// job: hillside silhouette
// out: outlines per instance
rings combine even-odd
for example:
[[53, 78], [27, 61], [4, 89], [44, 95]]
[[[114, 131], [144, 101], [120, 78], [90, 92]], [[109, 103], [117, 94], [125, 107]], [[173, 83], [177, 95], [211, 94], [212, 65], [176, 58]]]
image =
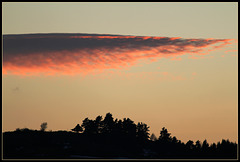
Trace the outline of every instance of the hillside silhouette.
[[3, 133], [3, 159], [237, 159], [237, 144], [224, 139], [216, 143], [210, 144], [205, 140], [202, 142], [198, 140], [194, 142], [190, 140], [185, 143], [178, 139], [174, 136], [172, 137], [170, 132], [164, 127], [160, 130], [159, 138], [153, 134], [149, 135], [149, 127], [146, 123], [139, 122], [136, 124], [130, 118], [114, 119], [111, 113], [107, 113], [104, 118], [102, 116], [98, 116], [93, 120], [86, 118], [83, 120], [81, 124], [76, 124], [71, 130], [73, 131], [46, 131], [47, 123], [41, 123], [41, 130], [33, 130], [26, 128], [21, 129], [17, 128], [15, 131]]

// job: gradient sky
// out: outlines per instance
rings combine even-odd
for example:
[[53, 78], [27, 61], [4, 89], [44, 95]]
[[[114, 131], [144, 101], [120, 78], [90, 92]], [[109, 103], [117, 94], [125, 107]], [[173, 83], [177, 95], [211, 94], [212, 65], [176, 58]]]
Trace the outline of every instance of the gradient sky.
[[166, 3], [160, 2], [142, 3], [118, 3], [96, 2], [61, 3], [54, 2], [40, 3], [20, 2], [22, 3], [2, 2], [3, 53], [2, 90], [3, 98], [2, 111], [3, 131], [12, 131], [18, 128], [40, 129], [41, 122], [48, 122], [48, 130], [70, 130], [77, 124], [81, 124], [83, 119], [87, 117], [94, 120], [97, 115], [105, 116], [106, 112], [111, 112], [114, 118], [122, 119], [127, 116], [136, 123], [143, 122], [150, 126], [150, 133], [154, 133], [158, 138], [162, 127], [166, 127], [172, 135], [185, 142], [207, 139], [210, 143], [226, 139], [237, 142], [238, 133], [238, 90], [238, 53], [237, 49], [238, 43], [238, 11], [237, 2], [191, 3]]

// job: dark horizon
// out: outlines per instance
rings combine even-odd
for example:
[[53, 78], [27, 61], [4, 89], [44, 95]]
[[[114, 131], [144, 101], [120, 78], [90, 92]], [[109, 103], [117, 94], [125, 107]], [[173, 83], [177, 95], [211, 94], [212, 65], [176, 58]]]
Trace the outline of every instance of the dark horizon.
[[78, 124], [69, 131], [60, 130], [58, 131], [46, 131], [47, 127], [47, 122], [42, 123], [40, 126], [40, 130], [33, 130], [26, 128], [21, 129], [17, 128], [15, 131], [3, 133], [3, 159], [29, 159], [33, 158], [48, 159], [60, 158], [65, 159], [73, 159], [74, 157], [78, 159], [86, 158], [91, 159], [116, 159], [120, 158], [127, 159], [236, 159], [238, 144], [224, 139], [216, 143], [209, 144], [206, 139], [202, 142], [198, 140], [194, 142], [191, 140], [185, 143], [173, 136], [164, 126], [161, 130], [158, 138], [155, 134], [149, 134], [149, 127], [146, 123], [138, 122], [137, 124], [129, 118], [118, 119], [114, 119], [111, 113], [107, 113], [104, 118], [99, 115], [93, 120], [87, 117], [82, 122], [82, 124]]

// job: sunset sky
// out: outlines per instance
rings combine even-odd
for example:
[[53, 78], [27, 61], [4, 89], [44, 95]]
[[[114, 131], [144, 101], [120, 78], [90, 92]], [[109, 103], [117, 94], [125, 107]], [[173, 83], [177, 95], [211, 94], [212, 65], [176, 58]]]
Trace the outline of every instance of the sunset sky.
[[40, 129], [40, 123], [48, 122], [48, 130], [65, 130], [69, 131], [85, 118], [94, 119], [99, 115], [105, 116], [110, 111], [115, 119], [131, 118], [135, 123], [143, 122], [150, 126], [150, 132], [159, 137], [161, 128], [166, 127], [171, 134], [183, 142], [207, 139], [208, 143], [217, 142], [225, 138], [237, 143], [238, 137], [238, 43], [238, 9], [237, 2], [198, 2], [191, 3], [135, 2], [115, 2], [111, 3], [81, 2], [72, 3], [62, 2], [48, 2], [44, 3], [28, 2], [3, 2], [2, 7], [3, 57], [2, 76], [2, 121], [3, 131], [12, 131], [18, 128]]

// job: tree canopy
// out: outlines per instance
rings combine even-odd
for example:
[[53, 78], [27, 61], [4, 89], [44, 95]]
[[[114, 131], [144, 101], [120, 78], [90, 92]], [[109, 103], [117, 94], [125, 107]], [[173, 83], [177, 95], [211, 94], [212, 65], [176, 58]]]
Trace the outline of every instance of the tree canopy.
[[71, 130], [77, 133], [81, 132], [82, 131], [83, 131], [82, 127], [78, 124], [72, 129]]

